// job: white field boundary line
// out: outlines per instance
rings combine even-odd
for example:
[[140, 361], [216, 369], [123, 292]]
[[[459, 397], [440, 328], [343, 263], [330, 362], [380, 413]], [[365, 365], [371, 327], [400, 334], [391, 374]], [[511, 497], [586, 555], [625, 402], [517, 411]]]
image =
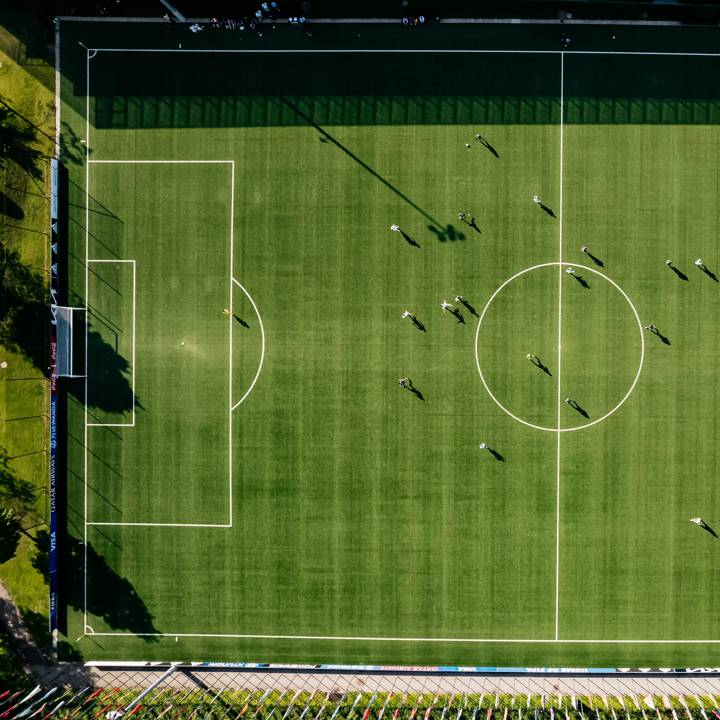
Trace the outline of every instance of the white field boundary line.
[[[142, 164], [219, 163], [232, 162], [232, 192], [231, 206], [234, 206], [234, 161], [212, 160], [89, 160], [89, 60], [100, 50], [107, 52], [172, 52], [301, 53], [316, 52], [327, 53], [473, 53], [496, 54], [510, 53], [529, 54], [561, 54], [561, 160], [560, 183], [560, 255], [559, 272], [562, 273], [562, 77], [563, 51], [510, 50], [324, 50], [206, 50], [115, 48], [87, 49], [86, 60], [86, 233], [86, 306], [87, 310], [89, 223], [89, 164], [135, 163]], [[720, 640], [606, 640], [558, 639], [558, 616], [557, 593], [559, 574], [556, 567], [556, 627], [554, 639], [540, 639], [490, 638], [484, 639], [372, 637], [248, 634], [178, 633], [91, 633], [100, 636], [184, 637], [348, 641], [463, 643], [469, 643], [590, 644], [718, 644]], [[85, 448], [84, 529], [84, 625], [87, 632], [87, 530], [89, 525], [102, 526], [108, 525], [166, 527], [209, 527], [224, 528], [232, 526], [232, 505], [230, 509], [230, 524], [140, 523], [87, 522], [87, 386], [85, 382]], [[236, 404], [232, 406], [232, 367], [230, 367], [230, 403], [229, 418], [230, 438], [232, 434], [232, 413], [246, 398], [258, 379], [264, 358], [265, 338], [261, 317], [251, 296], [233, 276], [233, 210], [231, 210], [231, 255], [230, 280], [239, 286], [251, 302], [258, 318], [262, 336], [262, 349], [260, 366], [250, 388]], [[689, 53], [577, 51], [577, 54], [606, 55], [638, 55], [720, 57], [720, 53]], [[558, 420], [558, 497], [557, 520], [559, 528], [559, 476], [560, 428]], [[232, 362], [232, 322], [230, 336], [230, 366]], [[232, 313], [232, 290], [230, 296], [230, 308]], [[560, 384], [558, 378], [558, 398], [560, 398]], [[232, 499], [232, 483], [230, 479], [230, 496]], [[232, 480], [232, 460], [229, 472]], [[86, 336], [86, 369], [87, 365], [87, 340]], [[560, 335], [559, 331], [559, 352], [560, 356]], [[559, 544], [559, 530], [556, 538]], [[232, 454], [231, 441], [229, 447]]]
[[622, 644], [653, 645], [671, 645], [700, 644], [707, 645], [720, 644], [720, 640], [705, 640], [683, 639], [670, 640], [648, 639], [562, 639], [474, 638], [406, 637], [348, 636], [303, 635], [208, 633], [171, 633], [93, 632], [92, 636], [106, 636], [159, 637], [252, 639], [291, 640], [305, 640], [341, 642], [417, 642], [459, 644], [589, 644], [617, 645]]
[[[98, 259], [88, 258], [87, 263], [104, 263], [108, 264], [123, 263], [132, 263], [133, 288], [132, 295], [132, 342], [131, 365], [132, 417], [132, 422], [128, 423], [87, 423], [88, 427], [135, 427], [136, 417], [135, 399], [136, 357], [136, 263], [134, 259]], [[86, 375], [89, 375], [89, 370], [86, 364]]]
[[[228, 359], [229, 371], [228, 430], [228, 523], [125, 522], [106, 521], [88, 521], [87, 506], [85, 510], [85, 526], [120, 526], [153, 527], [232, 528], [232, 474], [233, 470], [232, 451], [232, 371], [232, 337], [233, 323], [229, 322], [229, 354]], [[234, 205], [235, 183], [235, 160], [176, 160], [154, 159], [143, 160], [131, 159], [129, 160], [88, 160], [88, 164], [112, 164], [116, 165], [135, 164], [161, 165], [172, 164], [222, 164], [229, 165], [231, 170], [230, 227], [229, 233], [230, 239], [229, 296], [229, 306], [232, 319], [232, 297], [234, 242]], [[133, 425], [135, 424], [135, 312], [136, 306], [135, 291], [136, 282], [134, 269], [133, 284]], [[96, 262], [101, 263], [132, 262], [135, 269], [135, 260], [118, 260], [113, 258], [97, 259], [88, 259], [86, 254], [86, 263]], [[121, 424], [87, 423], [87, 392], [86, 395], [86, 427], [129, 427], [129, 424]], [[88, 449], [86, 436], [85, 448], [86, 462], [86, 487], [87, 485], [87, 455]]]
[[563, 251], [563, 164], [564, 120], [563, 116], [564, 104], [564, 54], [560, 53], [560, 113], [559, 168], [559, 252], [558, 279], [558, 339], [557, 358], [558, 368], [557, 391], [557, 403], [556, 488], [556, 550], [555, 587], [555, 641], [559, 636], [559, 601], [560, 547], [560, 501], [561, 467], [562, 390], [561, 385], [562, 359], [562, 319]]
[[[87, 575], [88, 537], [88, 397], [88, 323], [85, 322], [85, 366], [84, 399], [84, 446], [83, 531], [83, 629], [87, 628], [87, 597], [88, 579]], [[89, 308], [88, 298], [89, 286], [89, 226], [90, 218], [89, 209], [90, 127], [89, 116], [90, 94], [89, 90], [90, 78], [90, 59], [97, 53], [86, 49], [86, 112], [85, 145], [85, 306], [87, 319]]]
[[[342, 54], [373, 54], [377, 53], [394, 54], [521, 54], [533, 55], [542, 54], [559, 55], [566, 51], [556, 50], [488, 49], [397, 49], [392, 48], [382, 49], [242, 49], [194, 49], [172, 48], [119, 48], [101, 47], [92, 50], [103, 52], [198, 53], [218, 54], [222, 53], [277, 54], [327, 54], [331, 53]], [[570, 53], [576, 55], [620, 55], [690, 57], [720, 57], [720, 53], [700, 52], [623, 51], [575, 50]]]

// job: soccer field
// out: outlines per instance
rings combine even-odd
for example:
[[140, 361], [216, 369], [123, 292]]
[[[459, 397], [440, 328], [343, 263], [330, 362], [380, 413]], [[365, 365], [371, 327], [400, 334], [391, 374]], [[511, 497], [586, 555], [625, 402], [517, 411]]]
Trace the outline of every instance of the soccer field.
[[211, 52], [213, 33], [196, 37], [64, 21], [61, 25], [61, 126], [69, 183], [67, 241], [68, 304], [87, 308], [86, 378], [67, 383], [67, 535], [61, 548], [65, 639], [86, 658], [671, 667], [716, 664], [720, 657], [720, 616], [715, 615], [720, 523], [717, 435], [718, 276], [720, 57], [632, 53], [529, 51], [509, 29], [500, 51], [462, 50], [444, 28], [434, 29], [448, 50], [404, 46], [366, 28], [364, 45], [312, 48], [294, 37], [243, 38], [239, 52]]

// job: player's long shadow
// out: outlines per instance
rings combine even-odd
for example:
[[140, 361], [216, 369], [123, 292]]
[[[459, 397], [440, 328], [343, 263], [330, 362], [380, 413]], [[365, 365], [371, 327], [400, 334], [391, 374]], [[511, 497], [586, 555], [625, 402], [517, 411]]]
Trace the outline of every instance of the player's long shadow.
[[478, 314], [476, 310], [472, 304], [467, 300], [463, 298], [463, 299], [459, 300], [466, 309], [473, 315], [477, 317], [478, 317]]
[[494, 147], [486, 140], [482, 138], [478, 141], [497, 158], [499, 159], [500, 157], [498, 153]]
[[663, 335], [659, 330], [655, 329], [651, 331], [651, 332], [657, 336], [663, 343], [667, 345], [671, 345], [671, 343], [668, 337]]
[[466, 322], [463, 315], [462, 314], [459, 309], [455, 308], [455, 309], [449, 311], [456, 319], [456, 321], [460, 324], [466, 324]]
[[[128, 631], [140, 636], [147, 642], [157, 642], [158, 638], [148, 634], [158, 632], [153, 623], [153, 617], [132, 584], [113, 569], [105, 558], [97, 552], [91, 543], [85, 544], [67, 533], [63, 538], [62, 554], [63, 586], [63, 597], [66, 604], [78, 610], [87, 609], [88, 613], [101, 617], [112, 629]], [[46, 576], [49, 565], [49, 535], [47, 531], [40, 531], [35, 538], [37, 553], [32, 562], [34, 567]], [[84, 587], [87, 575], [87, 607]]]
[[325, 139], [333, 144], [372, 175], [403, 200], [430, 221], [435, 226], [441, 227], [441, 224], [426, 211], [415, 203], [406, 195], [393, 185], [375, 170], [342, 144], [328, 132], [316, 123], [296, 105], [285, 97], [280, 99], [300, 117], [311, 126], [315, 128]]
[[585, 278], [579, 275], [573, 273], [572, 277], [574, 277], [579, 284], [586, 289], [590, 289], [590, 285], [589, 284]]
[[246, 328], [250, 327], [248, 323], [237, 315], [238, 314], [233, 314], [234, 319], [242, 326]]
[[409, 245], [416, 247], [420, 247], [419, 243], [416, 241], [409, 235], [403, 230], [399, 230], [402, 236], [406, 241]]
[[720, 281], [715, 273], [706, 267], [702, 267], [701, 270], [716, 283]]
[[594, 264], [600, 267], [604, 267], [605, 266], [603, 261], [588, 251], [585, 251], [587, 256], [591, 259]]
[[674, 266], [670, 266], [671, 269], [675, 274], [678, 278], [684, 281], [689, 281], [689, 279], [687, 275], [683, 272]]
[[718, 535], [715, 530], [706, 523], [704, 523], [701, 527], [714, 537], [718, 539]]
[[541, 360], [537, 359], [532, 361], [535, 366], [542, 371], [547, 374], [547, 375], [552, 377], [552, 374], [549, 369]]
[[573, 409], [585, 418], [588, 419], [590, 417], [587, 411], [575, 401], [571, 401], [570, 405]]
[[505, 459], [503, 455], [496, 450], [490, 447], [487, 448], [490, 453], [497, 461], [501, 462], [505, 462]]
[[553, 210], [549, 207], [542, 203], [539, 203], [541, 209], [553, 218], [557, 218]]
[[417, 388], [413, 386], [408, 386], [408, 390], [412, 393], [419, 399], [425, 402], [425, 398], [422, 392]]
[[419, 330], [423, 332], [427, 332], [427, 330], [424, 324], [417, 318], [413, 316], [412, 319], [413, 325]]

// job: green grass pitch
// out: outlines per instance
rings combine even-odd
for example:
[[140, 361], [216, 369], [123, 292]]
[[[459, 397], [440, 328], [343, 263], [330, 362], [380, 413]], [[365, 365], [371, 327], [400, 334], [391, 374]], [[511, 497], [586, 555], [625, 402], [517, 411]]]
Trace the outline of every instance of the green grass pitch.
[[[69, 171], [68, 302], [88, 309], [88, 380], [69, 383], [67, 418], [67, 536], [64, 551], [65, 636], [85, 658], [597, 666], [704, 666], [720, 659], [720, 618], [716, 612], [720, 541], [687, 521], [698, 515], [720, 531], [717, 432], [720, 284], [692, 264], [697, 257], [719, 274], [718, 103], [704, 87], [720, 69], [720, 58], [515, 53], [225, 54], [86, 51], [74, 41], [105, 48], [92, 26], [63, 22], [63, 146]], [[460, 322], [439, 307], [459, 294], [468, 300]], [[400, 316], [407, 308], [425, 325], [425, 333]], [[477, 230], [457, 220], [460, 210], [477, 217]], [[399, 388], [399, 377], [410, 377], [420, 395]], [[473, 140], [481, 131], [500, 157]], [[525, 359], [530, 351], [543, 361], [546, 373]], [[389, 230], [397, 222], [418, 245]], [[653, 321], [663, 338], [641, 329]], [[552, 216], [531, 200], [538, 193]], [[664, 265], [671, 258], [686, 280]]]

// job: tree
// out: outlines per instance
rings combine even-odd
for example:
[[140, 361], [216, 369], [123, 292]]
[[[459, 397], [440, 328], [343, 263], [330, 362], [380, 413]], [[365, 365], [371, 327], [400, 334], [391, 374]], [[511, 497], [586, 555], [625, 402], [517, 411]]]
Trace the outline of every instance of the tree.
[[21, 526], [19, 520], [11, 509], [7, 508], [0, 508], [0, 563], [7, 562], [15, 555], [19, 541], [21, 532]]

